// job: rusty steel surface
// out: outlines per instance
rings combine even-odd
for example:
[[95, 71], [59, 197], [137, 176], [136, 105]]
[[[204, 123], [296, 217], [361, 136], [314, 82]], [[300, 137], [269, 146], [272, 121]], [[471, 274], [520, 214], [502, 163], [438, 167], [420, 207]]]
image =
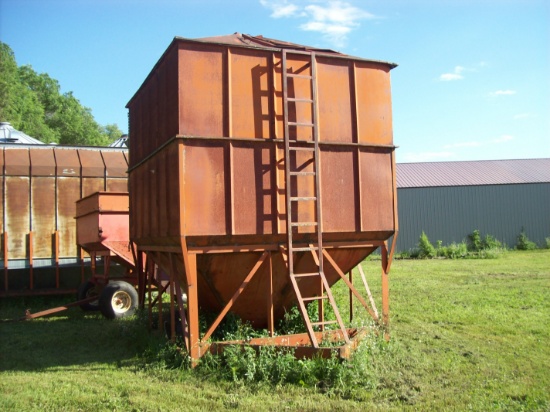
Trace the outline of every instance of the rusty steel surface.
[[[179, 236], [222, 236], [216, 241], [234, 243], [239, 236], [254, 237], [250, 243], [280, 242], [285, 234], [284, 182], [277, 170], [276, 153], [284, 150], [278, 142], [248, 142], [194, 138], [177, 138], [131, 171], [129, 184], [132, 195], [132, 216], [131, 237], [143, 245], [179, 245]], [[371, 151], [360, 146], [338, 148], [333, 145], [321, 146], [321, 183], [324, 233], [333, 235], [331, 240], [386, 240], [395, 230], [394, 219], [394, 197], [391, 153]], [[313, 214], [312, 206], [304, 204], [298, 211], [301, 220], [306, 220]], [[313, 179], [302, 181], [301, 195], [306, 196], [312, 192]], [[297, 160], [298, 168], [307, 170], [308, 165]], [[306, 228], [303, 232], [304, 241], [308, 239]]]
[[[130, 112], [129, 124], [132, 131], [132, 155], [130, 166], [136, 165], [176, 135], [257, 139], [275, 139], [283, 137], [281, 51], [273, 48], [262, 49], [228, 44], [215, 44], [176, 37], [149, 76], [127, 105]], [[352, 56], [338, 55], [325, 55], [318, 59], [318, 73], [320, 142], [358, 143], [393, 146], [391, 109], [390, 71], [395, 65], [390, 63], [369, 61]], [[309, 74], [308, 57], [296, 56], [289, 60], [289, 70], [295, 73]], [[305, 107], [298, 105], [289, 112], [290, 120], [306, 120], [312, 116]], [[297, 93], [310, 85], [295, 78], [290, 88]]]
[[88, 251], [106, 251], [110, 249], [103, 244], [106, 242], [124, 242], [129, 243], [128, 193], [106, 192], [98, 192], [78, 200], [76, 206], [77, 243]]
[[225, 348], [231, 345], [237, 345], [251, 347], [257, 351], [262, 346], [267, 345], [282, 349], [284, 353], [288, 353], [289, 348], [293, 348], [293, 353], [296, 358], [311, 358], [317, 356], [329, 359], [336, 353], [340, 359], [344, 359], [348, 358], [364, 337], [371, 332], [366, 328], [356, 329], [358, 328], [346, 329], [350, 337], [350, 343], [342, 345], [337, 344], [342, 340], [341, 331], [316, 332], [316, 336], [319, 342], [331, 345], [322, 348], [316, 349], [309, 347], [309, 339], [307, 333], [280, 336], [267, 338], [254, 338], [247, 341], [227, 341], [201, 344], [201, 349], [202, 353], [209, 351], [216, 354], [222, 353]]
[[[37, 145], [32, 146], [5, 144], [0, 146], [0, 161], [2, 165], [2, 201], [0, 205], [2, 241], [0, 256], [4, 278], [0, 285], [0, 296], [19, 294], [48, 294], [61, 289], [74, 290], [81, 278], [59, 272], [65, 267], [78, 265], [82, 257], [77, 244], [75, 215], [76, 209], [75, 202], [85, 196], [98, 191], [127, 191], [127, 149], [72, 147]], [[55, 267], [55, 276], [37, 274], [37, 270], [47, 270]]]
[[[391, 111], [390, 70], [396, 65], [348, 56], [330, 51], [320, 51], [315, 59], [316, 75], [312, 74], [312, 55], [289, 54], [285, 64], [288, 75], [283, 76], [282, 48], [295, 49], [295, 44], [236, 34], [222, 41], [175, 39], [128, 104], [132, 152], [129, 170], [130, 212], [130, 238], [143, 253], [181, 286], [188, 295], [186, 344], [193, 359], [200, 357], [198, 321], [199, 307], [222, 314], [229, 310], [258, 327], [272, 327], [297, 300], [296, 292], [290, 283], [287, 250], [287, 213], [291, 214], [291, 222], [315, 222], [316, 216], [321, 217], [324, 275], [328, 284], [333, 285], [379, 247], [387, 254], [386, 240], [397, 233], [395, 166]], [[285, 157], [285, 131], [290, 123], [315, 122], [319, 169], [313, 174], [312, 158], [297, 150]], [[314, 229], [300, 225], [292, 236], [296, 252], [292, 259], [297, 273], [323, 270], [312, 253], [303, 251], [320, 242]], [[322, 213], [316, 212], [313, 202], [304, 202], [287, 212], [285, 160], [292, 164], [287, 170], [311, 173], [305, 177], [290, 176], [289, 196], [314, 197], [317, 192]], [[306, 150], [313, 137], [312, 128], [292, 126], [287, 137]], [[387, 275], [392, 256], [384, 261], [382, 317], [387, 322], [389, 297]], [[299, 279], [302, 296], [307, 299], [319, 294], [319, 280]], [[305, 95], [314, 96], [317, 117], [312, 114], [312, 107], [299, 102], [282, 104], [285, 92], [294, 98]], [[283, 81], [289, 82], [283, 94]]]
[[135, 263], [131, 250], [129, 238], [129, 196], [127, 192], [98, 192], [76, 201], [77, 244], [89, 253], [108, 253], [112, 256], [119, 259], [126, 266], [134, 267]]

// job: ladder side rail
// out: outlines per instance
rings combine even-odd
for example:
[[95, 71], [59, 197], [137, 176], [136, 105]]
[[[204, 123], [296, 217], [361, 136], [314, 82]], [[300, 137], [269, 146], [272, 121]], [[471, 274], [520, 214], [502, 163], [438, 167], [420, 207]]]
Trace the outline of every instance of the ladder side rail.
[[283, 115], [284, 129], [285, 153], [285, 182], [286, 204], [288, 255], [288, 266], [290, 275], [294, 274], [294, 264], [292, 243], [292, 212], [291, 189], [290, 162], [290, 135], [288, 109], [288, 87], [287, 64], [287, 49], [282, 49], [282, 72], [283, 94], [283, 107], [284, 111]]
[[312, 77], [311, 81], [312, 105], [312, 122], [314, 126], [313, 128], [314, 152], [315, 189], [314, 193], [316, 198], [316, 218], [318, 223], [317, 226], [317, 243], [318, 248], [317, 252], [319, 259], [319, 272], [324, 274], [322, 250], [322, 230], [323, 232], [322, 223], [321, 191], [320, 182], [320, 160], [319, 137], [317, 97], [317, 73], [316, 56], [313, 51], [311, 54], [311, 71]]

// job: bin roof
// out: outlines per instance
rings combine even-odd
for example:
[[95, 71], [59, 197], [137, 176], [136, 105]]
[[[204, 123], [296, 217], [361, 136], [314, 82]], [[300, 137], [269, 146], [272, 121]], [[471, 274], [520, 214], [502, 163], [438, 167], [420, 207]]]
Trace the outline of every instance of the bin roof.
[[30, 144], [44, 144], [44, 143], [22, 132], [17, 130], [8, 122], [0, 122], [0, 143]]

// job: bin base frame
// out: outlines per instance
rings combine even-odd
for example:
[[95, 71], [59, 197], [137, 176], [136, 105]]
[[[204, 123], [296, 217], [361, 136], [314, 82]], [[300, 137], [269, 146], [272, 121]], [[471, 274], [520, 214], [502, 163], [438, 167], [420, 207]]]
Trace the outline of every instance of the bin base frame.
[[[190, 358], [193, 367], [197, 365], [200, 358], [207, 353], [220, 354], [228, 345], [249, 346], [258, 351], [263, 346], [273, 346], [282, 350], [292, 350], [295, 358], [309, 358], [317, 356], [327, 358], [335, 355], [342, 359], [349, 358], [362, 339], [373, 330], [368, 327], [346, 329], [350, 337], [350, 342], [342, 345], [333, 345], [342, 339], [341, 330], [327, 330], [314, 333], [320, 342], [331, 342], [330, 346], [313, 347], [311, 337], [306, 333], [274, 336], [273, 306], [271, 301], [271, 311], [268, 315], [269, 337], [252, 339], [247, 341], [234, 341], [212, 342], [209, 338], [262, 265], [267, 263], [271, 274], [272, 252], [284, 252], [283, 247], [278, 245], [256, 245], [219, 248], [216, 252], [232, 253], [250, 251], [263, 252], [255, 265], [207, 331], [201, 337], [199, 331], [197, 273], [197, 254], [212, 252], [212, 248], [194, 248], [189, 250], [183, 236], [180, 248], [174, 247], [138, 247], [138, 265], [140, 284], [149, 286], [140, 290], [156, 290], [158, 294], [154, 300], [150, 294], [140, 293], [140, 307], [144, 307], [147, 299], [149, 316], [149, 329], [153, 326], [153, 306], [158, 306], [158, 326], [161, 332], [164, 328], [162, 294], [170, 293], [170, 317], [169, 321], [170, 329], [167, 333], [172, 342], [176, 342], [176, 330], [180, 330], [186, 350]], [[353, 297], [359, 300], [373, 319], [382, 329], [385, 339], [389, 341], [389, 275], [398, 232], [394, 233], [390, 249], [387, 241], [378, 241], [362, 243], [351, 243], [346, 247], [376, 246], [380, 248], [381, 256], [381, 268], [382, 316], [379, 317], [362, 270], [359, 263], [359, 271], [366, 289], [370, 305], [353, 286], [350, 271], [348, 279], [328, 254], [324, 253], [325, 258], [334, 268], [350, 289], [350, 310], [353, 306]], [[161, 259], [170, 268], [161, 283], [159, 269]], [[178, 268], [178, 258], [183, 261], [183, 267]], [[187, 298], [187, 306], [184, 301], [184, 292]], [[150, 287], [155, 284], [160, 286], [155, 289]], [[332, 247], [344, 247], [341, 243]], [[178, 312], [185, 315], [177, 316]], [[329, 242], [326, 247], [331, 247]]]

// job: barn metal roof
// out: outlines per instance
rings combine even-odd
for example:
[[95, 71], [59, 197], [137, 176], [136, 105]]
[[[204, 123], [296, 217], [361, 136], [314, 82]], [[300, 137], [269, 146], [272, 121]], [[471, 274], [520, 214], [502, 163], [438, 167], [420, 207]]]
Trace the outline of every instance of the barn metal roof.
[[36, 139], [29, 136], [24, 133], [13, 128], [9, 122], [0, 122], [0, 143], [30, 144], [44, 144], [44, 143]]
[[432, 187], [467, 186], [521, 184], [534, 183], [550, 183], [550, 158], [542, 158], [540, 159], [494, 160], [476, 161], [442, 162], [414, 163], [399, 163], [396, 170], [397, 188]]

